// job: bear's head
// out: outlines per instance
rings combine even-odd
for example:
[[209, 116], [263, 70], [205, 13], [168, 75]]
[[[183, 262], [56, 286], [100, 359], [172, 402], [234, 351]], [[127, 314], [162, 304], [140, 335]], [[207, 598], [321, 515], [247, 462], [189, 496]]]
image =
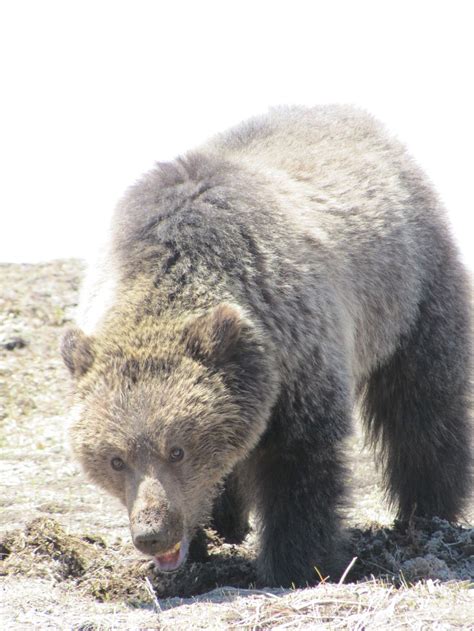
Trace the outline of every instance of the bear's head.
[[63, 358], [76, 382], [76, 406], [70, 433], [73, 450], [91, 479], [118, 497], [128, 509], [133, 542], [139, 550], [154, 557], [161, 570], [175, 570], [185, 559], [190, 541], [196, 529], [207, 521], [220, 485], [236, 464], [248, 456], [265, 430], [276, 395], [275, 370], [261, 335], [237, 307], [223, 302], [202, 315], [167, 320], [144, 319], [135, 324], [116, 322], [92, 338], [77, 329], [66, 332], [62, 346]]

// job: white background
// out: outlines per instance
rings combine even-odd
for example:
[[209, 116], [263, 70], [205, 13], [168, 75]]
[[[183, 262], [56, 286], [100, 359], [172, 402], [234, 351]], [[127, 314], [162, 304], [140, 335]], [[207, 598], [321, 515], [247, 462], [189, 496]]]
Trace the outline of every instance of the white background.
[[382, 119], [406, 144], [434, 181], [449, 210], [455, 233], [467, 262], [473, 267], [472, 229], [474, 172], [473, 23], [470, 0], [298, 1], [143, 1], [0, 1], [0, 261], [33, 262], [61, 257], [87, 256], [105, 230], [113, 206], [124, 189], [156, 160], [170, 159], [227, 126], [276, 104], [354, 103], [363, 106]]

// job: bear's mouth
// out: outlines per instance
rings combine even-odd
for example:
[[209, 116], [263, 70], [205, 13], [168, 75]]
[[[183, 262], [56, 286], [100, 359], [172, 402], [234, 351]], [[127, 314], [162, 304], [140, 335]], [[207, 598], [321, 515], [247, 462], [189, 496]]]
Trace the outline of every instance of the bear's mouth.
[[186, 557], [188, 549], [188, 542], [183, 537], [183, 540], [177, 543], [169, 550], [162, 554], [154, 556], [154, 560], [156, 565], [159, 570], [163, 572], [172, 572], [177, 570], [183, 563]]

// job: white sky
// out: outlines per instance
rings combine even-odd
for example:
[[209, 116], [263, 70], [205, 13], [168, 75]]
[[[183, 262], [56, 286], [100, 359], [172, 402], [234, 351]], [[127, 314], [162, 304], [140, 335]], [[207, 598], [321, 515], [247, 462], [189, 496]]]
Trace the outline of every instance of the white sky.
[[0, 261], [33, 262], [61, 257], [88, 256], [103, 232], [115, 202], [125, 188], [156, 161], [170, 159], [231, 124], [276, 104], [348, 102], [364, 106], [382, 119], [400, 137], [431, 176], [450, 211], [454, 229], [468, 264], [474, 268], [472, 240], [474, 167], [473, 22], [474, 4], [468, 0], [302, 1], [144, 1], [0, 0]]

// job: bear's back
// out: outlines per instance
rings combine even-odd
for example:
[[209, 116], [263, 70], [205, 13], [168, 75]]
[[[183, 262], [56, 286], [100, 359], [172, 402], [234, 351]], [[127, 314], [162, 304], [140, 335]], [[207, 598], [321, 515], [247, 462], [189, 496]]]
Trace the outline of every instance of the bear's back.
[[[139, 273], [156, 293], [168, 287], [188, 293], [196, 310], [203, 300], [210, 303], [219, 286], [227, 284], [228, 294], [243, 302], [262, 285], [274, 304], [280, 304], [286, 319], [299, 319], [295, 305], [304, 300], [313, 306], [329, 295], [344, 320], [361, 372], [393, 351], [401, 334], [409, 329], [417, 315], [419, 301], [431, 273], [439, 264], [446, 240], [438, 215], [439, 203], [429, 184], [399, 142], [390, 138], [379, 123], [360, 110], [344, 106], [279, 108], [219, 135], [200, 148], [170, 164], [159, 165], [130, 189], [115, 212], [109, 253], [88, 278], [82, 300], [82, 329], [91, 334]], [[157, 283], [157, 270], [163, 270]]]
[[362, 110], [349, 106], [335, 106], [299, 107], [282, 107], [271, 110], [269, 114], [251, 119], [214, 138], [208, 146], [221, 155], [262, 173], [281, 184], [283, 178], [305, 190], [313, 197], [316, 190], [322, 198], [330, 198], [340, 207], [347, 205], [371, 206], [363, 203], [367, 199], [375, 199], [382, 194], [401, 202], [404, 191], [400, 183], [400, 171], [413, 171], [413, 162], [407, 154], [402, 144], [390, 137], [378, 121]]
[[313, 108], [291, 107], [273, 109], [268, 115], [252, 119], [217, 137], [208, 145], [212, 151], [267, 179], [269, 189], [300, 240], [306, 261], [323, 261], [324, 275], [332, 278], [353, 324], [356, 353], [367, 366], [391, 352], [401, 334], [409, 329], [417, 314], [419, 300], [432, 269], [439, 265], [438, 253], [445, 250], [447, 233], [441, 205], [431, 184], [400, 142], [389, 135], [382, 124], [364, 111], [348, 106], [321, 106]]

